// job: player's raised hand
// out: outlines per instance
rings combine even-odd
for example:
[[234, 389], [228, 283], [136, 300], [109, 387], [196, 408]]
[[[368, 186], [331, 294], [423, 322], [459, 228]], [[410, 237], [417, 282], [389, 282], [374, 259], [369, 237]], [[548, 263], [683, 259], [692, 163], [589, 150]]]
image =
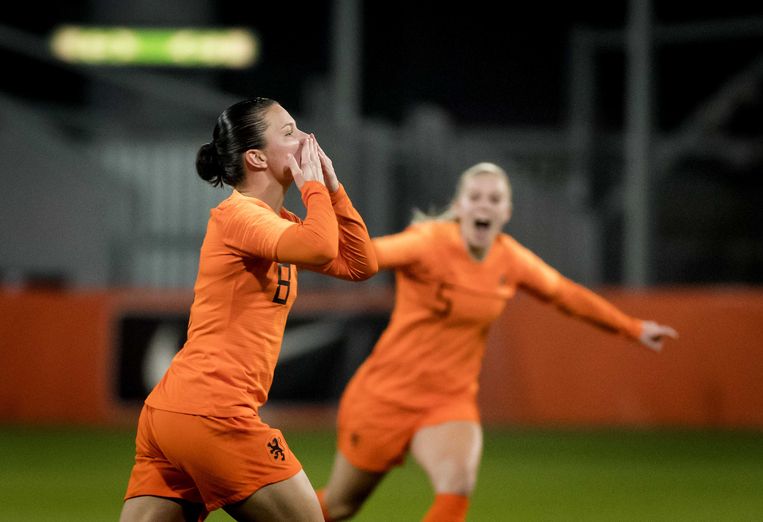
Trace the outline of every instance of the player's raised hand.
[[320, 159], [318, 153], [317, 143], [312, 135], [305, 137], [302, 143], [299, 164], [294, 156], [290, 154], [287, 159], [291, 173], [300, 192], [307, 181], [316, 181], [325, 185]]
[[332, 161], [325, 153], [317, 142], [316, 140], [317, 149], [319, 157], [325, 184], [331, 193], [336, 192], [339, 188], [339, 182], [334, 169]]

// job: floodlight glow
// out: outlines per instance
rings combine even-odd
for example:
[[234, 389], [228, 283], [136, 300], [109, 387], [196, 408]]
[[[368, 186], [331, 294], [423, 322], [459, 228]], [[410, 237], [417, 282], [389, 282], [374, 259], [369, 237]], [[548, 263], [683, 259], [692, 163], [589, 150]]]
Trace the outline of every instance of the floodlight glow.
[[114, 27], [108, 28], [66, 26], [58, 29], [51, 35], [50, 46], [54, 55], [65, 62], [99, 65], [137, 65], [191, 67], [214, 67], [245, 68], [254, 64], [259, 57], [259, 45], [256, 36], [248, 29], [167, 29]]

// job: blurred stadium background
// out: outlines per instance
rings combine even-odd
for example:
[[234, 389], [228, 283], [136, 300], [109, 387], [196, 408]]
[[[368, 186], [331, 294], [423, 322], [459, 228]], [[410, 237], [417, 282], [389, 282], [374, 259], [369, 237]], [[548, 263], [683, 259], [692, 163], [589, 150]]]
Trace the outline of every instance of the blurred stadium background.
[[[0, 53], [4, 66], [0, 91], [0, 177], [0, 502], [0, 520], [115, 520], [131, 464], [134, 424], [142, 399], [182, 344], [199, 249], [209, 210], [228, 194], [201, 183], [192, 168], [197, 147], [209, 140], [216, 116], [229, 104], [252, 94], [274, 97], [319, 138], [374, 236], [400, 230], [414, 209], [446, 206], [460, 171], [481, 160], [507, 166], [515, 189], [515, 213], [506, 230], [566, 275], [597, 290], [632, 314], [676, 326], [682, 337], [656, 357], [562, 316], [522, 295], [515, 299], [491, 333], [480, 398], [487, 430], [485, 455], [470, 520], [756, 520], [763, 516], [763, 188], [763, 6], [747, 2], [582, 2], [553, 8], [536, 2], [501, 7], [479, 0], [449, 11], [432, 2], [325, 0], [300, 5], [230, 1], [169, 3], [93, 1], [18, 5], [0, 21]], [[392, 295], [389, 274], [355, 286], [301, 272], [300, 295], [284, 340], [283, 355], [265, 417], [284, 430], [316, 485], [325, 482], [332, 453], [335, 399], [386, 323]], [[188, 37], [172, 47], [182, 57], [218, 58], [227, 64], [126, 64], [137, 55], [106, 39], [68, 45], [91, 63], [63, 60], [50, 44], [57, 29], [69, 27], [244, 30], [244, 42], [216, 46]], [[392, 474], [358, 520], [417, 520], [432, 496], [420, 470], [408, 465]], [[155, 47], [142, 57], [182, 59]], [[293, 190], [286, 204], [298, 213], [302, 208]], [[388, 506], [411, 510], [393, 517]]]

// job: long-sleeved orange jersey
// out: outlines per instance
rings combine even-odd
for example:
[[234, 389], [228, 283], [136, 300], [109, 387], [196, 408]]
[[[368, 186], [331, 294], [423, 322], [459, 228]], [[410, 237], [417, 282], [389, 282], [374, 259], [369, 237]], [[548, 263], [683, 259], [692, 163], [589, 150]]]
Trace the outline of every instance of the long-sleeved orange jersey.
[[301, 194], [308, 212], [304, 221], [283, 208], [278, 216], [265, 202], [235, 192], [212, 210], [201, 252], [190, 317], [187, 342], [174, 358], [167, 372], [145, 401], [153, 408], [176, 412], [221, 417], [253, 415], [267, 399], [280, 349], [287, 317], [297, 294], [297, 265], [338, 277], [357, 280], [369, 277], [377, 271], [375, 254], [363, 220], [353, 207], [343, 188], [330, 195], [324, 186], [316, 182], [308, 182]]
[[428, 221], [410, 226], [402, 233], [373, 239], [380, 268], [394, 268], [396, 272], [396, 299], [390, 322], [368, 359], [361, 365], [350, 386], [357, 392], [363, 392], [406, 408], [425, 408], [442, 405], [455, 397], [476, 397], [479, 374], [489, 325], [499, 316], [508, 300], [521, 288], [555, 304], [564, 311], [589, 321], [605, 329], [637, 338], [641, 331], [641, 321], [624, 314], [601, 297], [564, 277], [507, 234], [500, 234], [484, 260], [476, 261], [468, 254], [457, 223], [445, 221]]

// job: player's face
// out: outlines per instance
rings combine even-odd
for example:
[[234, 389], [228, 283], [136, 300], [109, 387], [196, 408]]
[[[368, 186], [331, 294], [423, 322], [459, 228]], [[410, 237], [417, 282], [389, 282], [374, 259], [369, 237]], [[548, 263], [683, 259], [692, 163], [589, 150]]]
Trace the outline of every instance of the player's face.
[[265, 134], [266, 145], [263, 150], [267, 157], [268, 167], [279, 179], [290, 180], [293, 178], [288, 170], [288, 154], [293, 154], [299, 164], [301, 147], [307, 134], [298, 129], [295, 121], [285, 109], [278, 104], [273, 104], [266, 112], [264, 117], [268, 124]]
[[506, 182], [502, 177], [492, 173], [481, 173], [465, 180], [463, 187], [453, 206], [454, 211], [459, 220], [462, 234], [469, 247], [479, 252], [487, 250], [492, 244], [504, 225], [508, 222], [510, 215], [510, 208], [509, 189]]

